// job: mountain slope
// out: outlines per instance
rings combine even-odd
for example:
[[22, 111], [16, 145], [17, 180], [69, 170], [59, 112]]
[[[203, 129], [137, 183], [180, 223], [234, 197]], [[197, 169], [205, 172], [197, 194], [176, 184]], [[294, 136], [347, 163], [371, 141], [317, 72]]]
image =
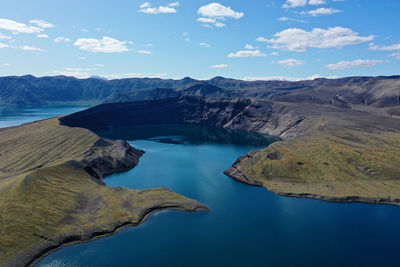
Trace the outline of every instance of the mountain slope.
[[348, 107], [352, 105], [370, 105], [376, 107], [400, 106], [400, 76], [382, 77], [353, 77], [337, 79], [319, 79], [295, 82], [283, 81], [257, 81], [251, 82], [218, 77], [203, 81], [186, 78], [178, 80], [151, 78], [138, 78], [115, 80], [103, 80], [95, 78], [85, 79], [78, 79], [71, 77], [60, 76], [36, 78], [30, 75], [18, 77], [0, 77], [0, 104], [38, 104], [61, 103], [83, 103], [94, 104], [118, 102], [127, 102], [143, 100], [152, 100], [183, 96], [224, 97], [239, 97], [272, 100], [281, 102], [326, 104], [343, 107]]

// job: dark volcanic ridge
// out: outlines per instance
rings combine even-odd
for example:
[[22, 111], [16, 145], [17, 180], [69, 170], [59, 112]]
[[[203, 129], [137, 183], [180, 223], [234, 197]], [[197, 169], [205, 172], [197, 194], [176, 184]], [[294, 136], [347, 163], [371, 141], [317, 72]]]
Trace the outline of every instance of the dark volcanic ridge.
[[328, 104], [341, 107], [348, 107], [352, 105], [367, 105], [377, 107], [395, 106], [400, 104], [400, 76], [358, 77], [352, 77], [336, 79], [320, 79], [291, 82], [287, 81], [245, 81], [218, 77], [208, 80], [198, 80], [187, 78], [179, 80], [152, 78], [135, 78], [115, 80], [106, 80], [97, 78], [81, 79], [70, 77], [60, 76], [36, 78], [30, 75], [19, 76], [0, 77], [0, 103], [25, 105], [29, 104], [76, 103], [96, 104], [118, 102], [128, 102], [144, 100], [152, 100], [185, 96], [219, 97], [230, 98], [234, 97], [249, 98], [255, 98], [265, 100], [296, 103], [303, 103]]

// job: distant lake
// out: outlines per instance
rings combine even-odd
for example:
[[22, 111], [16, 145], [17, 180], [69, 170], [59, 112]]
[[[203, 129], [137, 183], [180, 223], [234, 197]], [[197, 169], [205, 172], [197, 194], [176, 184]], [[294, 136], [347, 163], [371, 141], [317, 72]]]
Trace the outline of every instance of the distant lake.
[[80, 111], [89, 107], [87, 106], [82, 106], [50, 105], [45, 106], [25, 106], [21, 107], [15, 106], [6, 106], [0, 107], [0, 128], [15, 126], [26, 123], [39, 120], [50, 118], [55, 116], [68, 114]]
[[[400, 266], [399, 246], [400, 234], [400, 207], [389, 205], [376, 205], [357, 203], [340, 204], [310, 199], [280, 197], [263, 188], [245, 185], [222, 174], [237, 158], [251, 150], [266, 146], [276, 140], [266, 136], [211, 127], [179, 125], [133, 127], [102, 133], [104, 137], [128, 140], [134, 146], [146, 151], [137, 167], [127, 172], [110, 175], [105, 180], [108, 186], [122, 186], [141, 189], [163, 186], [206, 204], [212, 210], [208, 212], [187, 213], [178, 211], [163, 211], [151, 215], [147, 221], [137, 227], [129, 227], [111, 236], [98, 239], [94, 241], [65, 247], [44, 258], [37, 266], [223, 266]], [[51, 114], [57, 115], [57, 110], [43, 108], [25, 115], [13, 113], [11, 121], [27, 122], [31, 118], [45, 117]], [[58, 115], [64, 113], [65, 109], [60, 107]], [[0, 122], [7, 121], [3, 116]]]

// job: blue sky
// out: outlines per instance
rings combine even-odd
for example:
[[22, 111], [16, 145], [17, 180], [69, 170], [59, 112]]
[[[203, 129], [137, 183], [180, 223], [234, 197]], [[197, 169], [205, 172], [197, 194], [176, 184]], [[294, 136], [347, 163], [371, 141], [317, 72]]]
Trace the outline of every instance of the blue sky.
[[0, 76], [32, 74], [36, 76], [70, 75], [82, 78], [94, 75], [100, 75], [108, 78], [143, 77], [181, 78], [187, 76], [204, 79], [220, 76], [245, 79], [309, 79], [315, 77], [339, 77], [361, 75], [400, 75], [400, 33], [399, 28], [400, 0], [254, 0], [250, 1], [234, 0], [216, 2], [200, 0], [163, 1], [157, 0], [146, 1], [126, 0], [107, 1], [81, 0], [34, 0], [2, 0], [0, 12]]

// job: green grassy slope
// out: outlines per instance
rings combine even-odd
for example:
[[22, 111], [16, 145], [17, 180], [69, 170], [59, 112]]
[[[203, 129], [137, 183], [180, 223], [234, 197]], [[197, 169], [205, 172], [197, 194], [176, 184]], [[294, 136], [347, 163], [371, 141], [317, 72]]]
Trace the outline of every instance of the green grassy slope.
[[381, 111], [373, 110], [326, 111], [319, 118], [320, 124], [303, 125], [303, 128], [310, 128], [304, 134], [298, 137], [275, 143], [264, 149], [252, 152], [239, 159], [225, 174], [247, 183], [264, 186], [276, 193], [289, 196], [308, 197], [334, 201], [360, 201], [374, 203], [383, 203], [400, 204], [400, 120]]
[[70, 242], [86, 241], [98, 236], [111, 233], [122, 226], [140, 223], [151, 212], [166, 208], [193, 211], [207, 209], [204, 205], [163, 188], [146, 190], [135, 190], [123, 188], [112, 188], [101, 185], [101, 180], [91, 176], [84, 168], [89, 166], [101, 176], [108, 172], [124, 170], [135, 165], [142, 152], [122, 145], [118, 142], [103, 140], [88, 130], [77, 128], [71, 128], [59, 125], [58, 119], [52, 119], [0, 130], [0, 266], [21, 266], [31, 263], [53, 249]]

